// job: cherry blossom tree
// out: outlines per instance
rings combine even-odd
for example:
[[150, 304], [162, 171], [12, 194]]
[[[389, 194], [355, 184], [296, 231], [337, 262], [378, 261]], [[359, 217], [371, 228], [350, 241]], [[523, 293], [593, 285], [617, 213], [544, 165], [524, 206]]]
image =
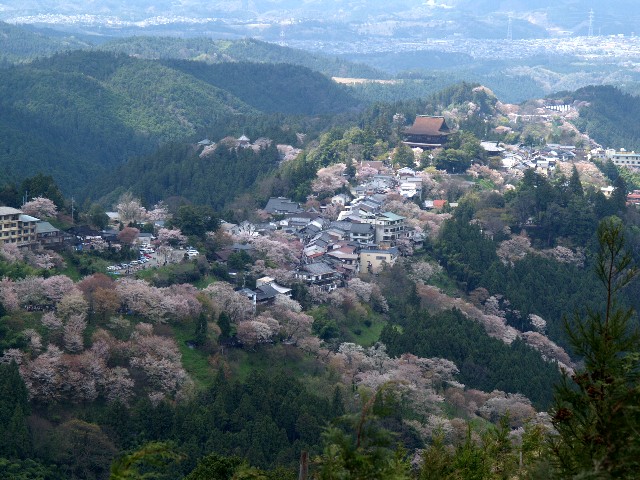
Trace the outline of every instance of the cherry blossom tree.
[[79, 290], [73, 290], [63, 296], [57, 306], [57, 316], [65, 321], [73, 316], [80, 316], [84, 318], [86, 316], [88, 309], [88, 304]]
[[133, 196], [130, 192], [122, 194], [116, 206], [121, 222], [125, 225], [127, 225], [132, 222], [136, 223], [146, 217], [146, 211], [139, 200]]
[[0, 363], [7, 364], [14, 362], [20, 366], [24, 362], [25, 358], [25, 352], [19, 349], [14, 348], [10, 349], [5, 349], [0, 357]]
[[145, 281], [125, 278], [116, 283], [116, 290], [121, 299], [123, 304], [129, 309], [154, 321], [163, 321], [164, 310], [162, 307], [163, 298], [160, 290], [149, 285]]
[[14, 312], [20, 309], [20, 303], [15, 287], [15, 283], [10, 280], [6, 279], [0, 279], [0, 301], [3, 305], [6, 310], [10, 312]]
[[164, 396], [177, 394], [180, 389], [188, 382], [188, 376], [181, 364], [181, 355], [173, 339], [152, 334], [152, 326], [148, 324], [139, 324], [131, 338], [129, 347], [132, 354], [130, 362], [131, 366], [139, 370], [144, 374], [149, 385], [155, 392], [161, 392]]
[[316, 179], [312, 183], [312, 190], [315, 192], [331, 192], [339, 189], [349, 184], [348, 181], [343, 175], [346, 169], [346, 164], [342, 163], [338, 163], [318, 170]]
[[0, 257], [11, 264], [20, 261], [24, 261], [24, 253], [20, 250], [16, 244], [6, 243], [2, 243], [0, 246]]
[[409, 277], [413, 280], [417, 282], [422, 282], [424, 283], [431, 279], [435, 275], [436, 275], [442, 271], [442, 267], [438, 264], [432, 262], [422, 261], [417, 261], [410, 264], [410, 272]]
[[251, 300], [245, 296], [233, 290], [232, 286], [225, 282], [216, 282], [204, 289], [203, 293], [211, 299], [215, 308], [219, 311], [223, 311], [228, 314], [232, 322], [237, 323], [251, 317], [253, 312], [253, 306]]
[[533, 251], [529, 238], [525, 235], [517, 235], [507, 240], [501, 242], [497, 251], [498, 256], [504, 264], [509, 265], [525, 257], [525, 256]]
[[70, 352], [81, 352], [84, 348], [84, 340], [83, 336], [87, 325], [84, 315], [72, 314], [68, 318], [64, 324], [63, 329], [63, 341], [66, 350]]
[[161, 201], [153, 206], [152, 210], [148, 211], [146, 218], [149, 221], [153, 222], [167, 220], [170, 216], [168, 209], [168, 207], [165, 202]]
[[262, 315], [252, 320], [247, 320], [239, 322], [237, 328], [237, 338], [243, 345], [249, 348], [253, 348], [259, 344], [270, 342], [272, 338], [278, 331], [279, 324], [275, 319]]
[[24, 261], [29, 265], [35, 268], [40, 269], [49, 270], [55, 268], [64, 268], [65, 263], [63, 257], [56, 253], [51, 251], [43, 251], [39, 252], [29, 251], [24, 253]]
[[24, 306], [29, 305], [41, 305], [46, 303], [47, 301], [43, 284], [44, 280], [42, 277], [33, 276], [30, 276], [13, 283], [13, 288], [17, 297], [18, 297], [20, 304]]
[[276, 317], [280, 325], [280, 334], [283, 335], [285, 342], [297, 345], [304, 339], [308, 338], [312, 333], [313, 317], [303, 312], [285, 311]]
[[42, 338], [40, 334], [34, 329], [28, 329], [23, 331], [23, 336], [29, 340], [29, 348], [33, 355], [39, 353], [43, 346], [42, 342]]
[[56, 275], [45, 279], [42, 281], [42, 285], [45, 296], [50, 303], [55, 304], [59, 303], [65, 295], [77, 291], [74, 282], [70, 278], [65, 275]]
[[104, 384], [105, 396], [106, 400], [110, 403], [118, 402], [124, 405], [128, 405], [133, 397], [135, 382], [131, 377], [128, 370], [122, 367], [115, 367], [108, 370], [106, 374], [106, 380]]
[[187, 237], [183, 235], [180, 229], [175, 228], [175, 229], [160, 228], [157, 235], [157, 239], [160, 244], [174, 246], [187, 244]]
[[379, 173], [377, 169], [367, 166], [362, 166], [357, 168], [356, 177], [357, 180], [361, 182], [367, 180], [371, 178]]
[[45, 312], [40, 320], [41, 323], [50, 330], [58, 330], [62, 328], [62, 321], [57, 317], [55, 313], [51, 312]]
[[63, 352], [56, 345], [49, 344], [47, 350], [32, 361], [27, 363], [23, 363], [20, 367], [20, 372], [25, 382], [31, 398], [38, 401], [47, 402], [55, 401], [61, 398], [61, 392], [59, 387], [61, 382], [60, 367], [60, 360]]
[[34, 197], [32, 200], [24, 204], [21, 208], [24, 213], [38, 218], [42, 218], [55, 217], [58, 213], [54, 202], [47, 198], [43, 197]]
[[302, 307], [300, 303], [293, 299], [285, 295], [280, 294], [276, 296], [274, 302], [274, 306], [273, 310], [279, 312], [286, 311], [290, 311], [298, 313], [302, 311]]
[[252, 245], [257, 256], [261, 257], [270, 267], [283, 268], [289, 268], [293, 265], [297, 264], [302, 254], [302, 244], [294, 237], [281, 234], [279, 235], [273, 235], [269, 237], [261, 236], [248, 238], [248, 243]]

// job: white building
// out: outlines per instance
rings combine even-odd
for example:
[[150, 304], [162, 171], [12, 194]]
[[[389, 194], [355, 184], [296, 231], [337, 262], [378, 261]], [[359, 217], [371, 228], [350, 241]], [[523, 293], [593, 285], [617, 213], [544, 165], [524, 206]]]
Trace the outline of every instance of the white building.
[[615, 151], [614, 149], [607, 149], [605, 152], [605, 158], [610, 160], [617, 166], [625, 166], [640, 167], [640, 154], [633, 151], [629, 152], [623, 149], [619, 151]]

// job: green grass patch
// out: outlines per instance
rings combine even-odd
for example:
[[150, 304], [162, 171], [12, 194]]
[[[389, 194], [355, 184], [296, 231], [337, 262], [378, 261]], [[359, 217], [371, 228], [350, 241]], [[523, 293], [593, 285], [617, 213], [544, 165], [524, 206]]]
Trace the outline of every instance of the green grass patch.
[[215, 277], [206, 275], [199, 280], [194, 282], [193, 283], [194, 286], [199, 289], [203, 289], [217, 281]]
[[173, 334], [182, 356], [182, 363], [184, 367], [199, 388], [207, 388], [212, 385], [216, 373], [209, 362], [207, 353], [198, 348], [190, 348], [186, 342], [194, 339], [194, 326], [191, 324], [182, 324], [178, 325], [173, 325]]
[[368, 347], [374, 345], [379, 339], [382, 331], [386, 323], [384, 319], [377, 315], [371, 315], [366, 321], [356, 326], [350, 326], [350, 332], [352, 336], [352, 341], [364, 347]]
[[495, 190], [496, 186], [495, 185], [491, 180], [487, 179], [480, 179], [477, 181], [477, 185], [479, 185], [482, 190]]
[[461, 294], [461, 292], [455, 281], [451, 278], [443, 271], [429, 279], [428, 283], [439, 288], [447, 295], [452, 296], [456, 296]]
[[252, 371], [260, 371], [275, 375], [282, 373], [296, 377], [316, 377], [323, 376], [326, 372], [326, 366], [296, 347], [291, 345], [275, 344], [259, 345], [254, 351], [236, 348], [227, 350], [225, 355], [234, 376], [240, 380], [245, 380]]

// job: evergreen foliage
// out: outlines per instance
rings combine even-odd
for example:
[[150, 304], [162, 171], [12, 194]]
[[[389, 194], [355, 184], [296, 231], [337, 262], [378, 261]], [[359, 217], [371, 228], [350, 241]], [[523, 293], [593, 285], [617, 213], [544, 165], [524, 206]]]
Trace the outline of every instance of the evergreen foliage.
[[542, 360], [540, 354], [517, 339], [510, 346], [497, 339], [489, 337], [480, 325], [467, 318], [456, 309], [435, 314], [430, 314], [424, 311], [386, 326], [381, 335], [381, 341], [386, 345], [390, 355], [400, 355], [407, 352], [423, 357], [439, 357], [448, 359], [454, 362], [460, 370], [459, 380], [469, 387], [487, 391], [496, 389], [512, 393], [522, 393], [532, 400], [539, 408], [545, 408], [550, 405], [553, 397], [552, 386], [561, 379], [556, 365]]
[[552, 413], [554, 426], [558, 432], [551, 445], [560, 478], [610, 478], [629, 479], [637, 477], [640, 454], [640, 413], [637, 408], [640, 403], [640, 336], [637, 329], [631, 327], [632, 310], [621, 306], [618, 301], [620, 290], [630, 283], [637, 272], [630, 254], [625, 251], [624, 227], [619, 218], [612, 217], [603, 220], [598, 229], [599, 250], [596, 272], [605, 289], [606, 305], [602, 311], [588, 310], [583, 318], [577, 312], [572, 321], [566, 323], [567, 333], [576, 354], [584, 359], [584, 365], [569, 378], [565, 376], [556, 393], [556, 401]]

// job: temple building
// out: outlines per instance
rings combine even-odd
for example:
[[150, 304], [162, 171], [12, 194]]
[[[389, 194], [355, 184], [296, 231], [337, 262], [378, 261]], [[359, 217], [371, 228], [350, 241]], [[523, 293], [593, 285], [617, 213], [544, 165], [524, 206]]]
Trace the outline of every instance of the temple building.
[[404, 138], [403, 143], [411, 147], [419, 147], [425, 149], [430, 149], [442, 147], [446, 142], [449, 135], [454, 133], [447, 125], [443, 116], [436, 116], [418, 115], [415, 120], [413, 125], [404, 130]]

